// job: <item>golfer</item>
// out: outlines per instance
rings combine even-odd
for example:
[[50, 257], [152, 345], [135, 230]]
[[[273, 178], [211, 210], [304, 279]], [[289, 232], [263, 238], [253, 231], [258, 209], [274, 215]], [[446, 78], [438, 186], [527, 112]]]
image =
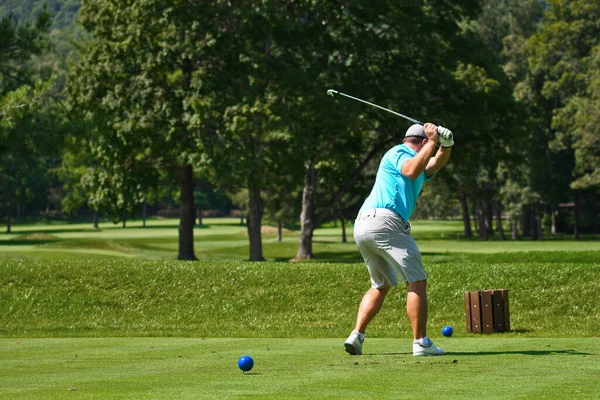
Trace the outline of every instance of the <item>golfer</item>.
[[[413, 356], [443, 355], [443, 350], [435, 346], [427, 336], [427, 300], [426, 291], [427, 275], [424, 269], [420, 252], [411, 234], [410, 218], [423, 184], [447, 164], [454, 143], [452, 131], [429, 122], [423, 126], [416, 124], [407, 129], [403, 143], [392, 148], [383, 156], [378, 169], [374, 186], [360, 210], [354, 225], [354, 238], [367, 266], [371, 279], [372, 287], [365, 293], [359, 306], [355, 328], [344, 344], [346, 351], [353, 355], [362, 355], [362, 347], [367, 326], [380, 310], [385, 298], [391, 287], [396, 286], [399, 278], [408, 286], [406, 310], [411, 324], [414, 337], [413, 348]], [[436, 153], [439, 140], [440, 146]]]

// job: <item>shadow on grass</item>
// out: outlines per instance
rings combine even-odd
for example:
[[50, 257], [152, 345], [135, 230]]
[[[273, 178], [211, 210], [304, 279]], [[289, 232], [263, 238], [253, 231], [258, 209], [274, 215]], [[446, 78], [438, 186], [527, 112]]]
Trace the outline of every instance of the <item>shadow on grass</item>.
[[[334, 263], [364, 263], [363, 259], [358, 251], [353, 252], [319, 252], [314, 254], [315, 258], [312, 260], [305, 260], [302, 262]], [[275, 257], [274, 260], [276, 262], [288, 262], [294, 257]]]
[[[552, 350], [525, 350], [503, 351], [492, 351], [470, 352], [462, 352], [458, 351], [446, 352], [443, 354], [446, 356], [483, 356], [512, 355], [546, 356], [551, 355], [595, 355], [592, 353], [582, 352], [574, 350]], [[391, 353], [371, 353], [362, 355], [362, 357], [377, 356], [395, 356], [412, 355], [412, 352], [395, 352]]]
[[[7, 237], [14, 237], [16, 238], [27, 235], [40, 234], [65, 233], [69, 233], [92, 232], [96, 232], [91, 228], [71, 228], [63, 229], [65, 228], [47, 229], [39, 229], [21, 230], [13, 232], [7, 235]], [[95, 231], [101, 231], [101, 229]]]
[[592, 353], [582, 352], [574, 350], [552, 350], [522, 350], [508, 351], [486, 352], [485, 351], [479, 352], [449, 352], [445, 353], [446, 355], [461, 356], [492, 356], [504, 354], [525, 355], [534, 356], [557, 355], [595, 355]]
[[[66, 228], [62, 227], [52, 228], [46, 228], [46, 227], [38, 229], [33, 228], [25, 230], [19, 230], [7, 235], [13, 235], [16, 237], [27, 235], [37, 234], [44, 233], [42, 234], [63, 233], [94, 233], [109, 230], [130, 230], [134, 229], [151, 230], [172, 230], [178, 228], [178, 224], [168, 225], [147, 225], [146, 227], [138, 226], [129, 226], [123, 227], [118, 224], [111, 226], [97, 229], [93, 229], [90, 224], [90, 228], [80, 227]], [[212, 227], [233, 226], [240, 226], [233, 224], [204, 224], [203, 226], [195, 225], [193, 229], [207, 229]]]
[[52, 243], [59, 241], [58, 239], [42, 239], [38, 240], [34, 239], [28, 239], [20, 240], [16, 240], [4, 241], [0, 241], [0, 248], [3, 246], [17, 246], [38, 245]]

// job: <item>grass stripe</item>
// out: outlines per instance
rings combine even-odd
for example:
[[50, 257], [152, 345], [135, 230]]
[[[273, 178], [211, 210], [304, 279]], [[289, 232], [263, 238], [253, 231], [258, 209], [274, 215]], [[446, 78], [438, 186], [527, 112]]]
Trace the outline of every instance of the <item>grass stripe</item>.
[[[358, 303], [369, 284], [366, 268], [360, 264], [318, 263], [184, 262], [170, 261], [76, 260], [8, 261], [0, 262], [0, 337], [144, 336], [236, 337], [343, 337], [353, 324]], [[510, 289], [511, 335], [537, 337], [597, 336], [600, 329], [600, 302], [594, 301], [600, 292], [600, 265], [584, 263], [543, 263], [489, 264], [447, 262], [431, 264], [428, 268], [429, 274], [430, 328], [435, 332], [448, 323], [456, 327], [457, 334], [464, 326], [463, 291], [502, 288]], [[370, 328], [373, 337], [410, 337], [410, 330], [405, 311], [405, 289], [399, 286], [390, 295], [384, 308]]]

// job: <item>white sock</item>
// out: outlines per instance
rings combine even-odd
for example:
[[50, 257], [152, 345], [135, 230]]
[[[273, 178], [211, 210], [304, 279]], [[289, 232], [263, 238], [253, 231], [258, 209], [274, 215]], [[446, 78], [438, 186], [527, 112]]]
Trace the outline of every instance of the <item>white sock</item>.
[[360, 333], [360, 332], [355, 330], [351, 333], [355, 333], [358, 334], [359, 338], [359, 339], [361, 342], [364, 341], [365, 334], [364, 333]]
[[431, 345], [431, 343], [430, 339], [426, 336], [420, 339], [415, 340], [414, 343], [417, 343], [422, 345], [427, 346]]

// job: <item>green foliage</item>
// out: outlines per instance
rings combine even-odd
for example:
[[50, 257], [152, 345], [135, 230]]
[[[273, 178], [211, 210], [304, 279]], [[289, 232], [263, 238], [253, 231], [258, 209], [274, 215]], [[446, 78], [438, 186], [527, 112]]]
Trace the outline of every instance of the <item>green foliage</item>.
[[[598, 46], [600, 10], [595, 2], [558, 0], [452, 1], [378, 1], [273, 3], [268, 1], [216, 2], [208, 4], [168, 3], [157, 1], [5, 0], [0, 8], [0, 153], [25, 132], [24, 127], [42, 130], [60, 147], [68, 135], [62, 155], [56, 152], [30, 171], [37, 178], [14, 178], [37, 188], [20, 188], [18, 196], [33, 214], [46, 207], [44, 191], [53, 193], [69, 212], [82, 207], [103, 208], [119, 219], [124, 211], [133, 213], [140, 201], [175, 197], [180, 191], [171, 189], [179, 167], [190, 163], [222, 191], [248, 191], [249, 209], [271, 221], [286, 220], [290, 226], [300, 213], [305, 172], [315, 172], [314, 222], [342, 212], [349, 219], [370, 189], [377, 157], [401, 136], [408, 124], [376, 109], [324, 95], [327, 88], [336, 88], [416, 117], [449, 126], [456, 134], [456, 145], [449, 166], [437, 176], [445, 195], [465, 194], [471, 204], [500, 201], [512, 218], [518, 216], [523, 205], [540, 211], [580, 198], [590, 229], [597, 225], [597, 207], [592, 203], [600, 181], [598, 173]], [[441, 196], [428, 192], [431, 199], [420, 199], [424, 214], [440, 212]], [[9, 164], [31, 163], [15, 151], [1, 162], [5, 174]], [[196, 194], [196, 200], [204, 209], [210, 195]], [[72, 64], [67, 92], [63, 91], [68, 63]], [[65, 95], [69, 98], [67, 114], [61, 105]], [[7, 205], [7, 185], [0, 196]], [[66, 114], [72, 120], [69, 127], [63, 125]], [[73, 24], [81, 7], [80, 25]], [[59, 103], [47, 105], [48, 95]], [[41, 137], [33, 134], [30, 145]]]
[[455, 217], [459, 215], [459, 205], [454, 195], [454, 188], [449, 185], [446, 180], [440, 179], [434, 179], [423, 186], [423, 189], [419, 197], [415, 211], [411, 219], [439, 219], [451, 217]]
[[22, 115], [26, 113], [28, 108], [34, 107], [41, 102], [44, 97], [50, 90], [55, 79], [51, 78], [47, 81], [37, 80], [33, 88], [28, 85], [24, 85], [13, 91], [5, 93], [4, 97], [0, 98], [0, 129], [13, 127], [15, 123]]
[[570, 145], [574, 151], [575, 164], [574, 179], [571, 183], [571, 187], [577, 190], [593, 188], [600, 188], [600, 131], [598, 127], [600, 123], [600, 44], [591, 50], [586, 62], [585, 89], [584, 93], [570, 99], [565, 107], [556, 114], [553, 125], [558, 129], [558, 139], [554, 145], [561, 146]]
[[45, 9], [40, 14], [37, 20], [20, 25], [15, 22], [12, 15], [5, 16], [0, 19], [0, 124], [5, 127], [11, 124], [13, 119], [18, 118], [22, 109], [39, 100], [51, 82], [35, 82], [35, 88], [31, 88], [33, 80], [28, 77], [29, 71], [24, 67], [24, 63], [30, 59], [32, 55], [39, 54], [46, 44], [47, 34], [50, 24], [50, 15]]
[[82, 0], [5, 0], [0, 7], [0, 15], [12, 14], [17, 18], [23, 21], [38, 17], [46, 9], [50, 12], [53, 21], [52, 25], [58, 29], [68, 27], [73, 23]]
[[47, 34], [50, 24], [50, 15], [44, 7], [36, 20], [19, 25], [11, 15], [0, 18], [0, 172], [3, 176], [0, 180], [0, 215], [10, 224], [13, 212], [17, 205], [33, 202], [43, 192], [48, 176], [45, 171], [48, 166], [50, 154], [55, 154], [60, 141], [54, 136], [55, 132], [52, 128], [56, 121], [51, 114], [48, 97], [55, 79], [53, 74], [44, 77], [39, 75], [28, 63], [33, 55], [40, 54], [47, 44]]
[[[553, 115], [548, 128], [555, 130], [555, 139], [551, 144], [552, 150], [569, 154], [572, 159], [570, 186], [574, 189], [584, 189], [598, 186], [596, 162], [598, 153], [598, 133], [595, 122], [597, 120], [598, 76], [600, 65], [598, 58], [600, 6], [595, 2], [577, 1], [569, 2], [559, 0], [550, 2], [551, 6], [546, 15], [546, 22], [539, 34], [534, 35], [529, 41], [531, 73], [533, 77], [532, 88], [544, 101], [541, 105], [546, 108], [546, 113]], [[564, 171], [564, 163], [559, 167]]]

